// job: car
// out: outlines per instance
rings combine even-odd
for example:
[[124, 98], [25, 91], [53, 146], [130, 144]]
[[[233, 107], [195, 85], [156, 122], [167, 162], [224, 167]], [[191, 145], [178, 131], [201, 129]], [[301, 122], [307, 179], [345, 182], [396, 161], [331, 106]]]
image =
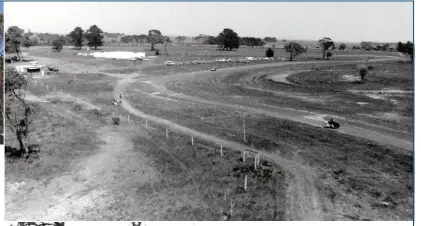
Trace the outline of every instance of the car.
[[166, 61], [165, 64], [167, 66], [175, 66], [175, 63], [171, 61]]
[[269, 58], [268, 57], [264, 57], [264, 58], [261, 59], [263, 60], [269, 60]]
[[212, 67], [211, 71], [216, 71], [216, 68], [214, 67]]
[[54, 72], [58, 72], [59, 70], [59, 69], [53, 66], [48, 66], [48, 70]]
[[222, 58], [217, 61], [221, 62], [226, 62], [226, 59]]
[[232, 60], [230, 58], [225, 61], [229, 62], [232, 62]]

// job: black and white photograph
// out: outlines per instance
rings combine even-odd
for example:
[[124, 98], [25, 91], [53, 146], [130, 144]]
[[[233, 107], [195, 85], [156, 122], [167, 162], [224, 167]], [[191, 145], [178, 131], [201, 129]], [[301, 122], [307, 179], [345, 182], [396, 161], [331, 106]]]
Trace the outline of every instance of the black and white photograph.
[[128, 226], [146, 226], [139, 221], [412, 221], [414, 217], [414, 77], [413, 2], [18, 2], [6, 1], [4, 5], [4, 82], [4, 129], [5, 155], [5, 221], [17, 221], [9, 226], [72, 226], [72, 221], [123, 221]]

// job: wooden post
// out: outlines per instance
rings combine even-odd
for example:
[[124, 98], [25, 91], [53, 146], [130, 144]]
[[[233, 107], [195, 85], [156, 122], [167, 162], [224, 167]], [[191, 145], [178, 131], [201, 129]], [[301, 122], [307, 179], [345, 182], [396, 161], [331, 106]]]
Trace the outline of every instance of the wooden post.
[[129, 124], [130, 119], [128, 114], [127, 120], [128, 118], [128, 122]]
[[244, 113], [242, 114], [243, 122], [243, 137], [245, 143], [246, 141], [246, 137], [245, 126], [245, 122]]
[[247, 152], [243, 151], [243, 162], [245, 162], [246, 158], [246, 153]]
[[194, 143], [194, 139], [192, 135], [191, 140], [191, 141], [192, 147]]
[[148, 128], [148, 121], [146, 119], [145, 124], [146, 131]]
[[221, 143], [220, 148], [220, 155], [223, 156], [223, 145]]
[[247, 191], [247, 175], [245, 175], [244, 186], [245, 191]]
[[168, 138], [168, 128], [166, 128], [166, 138]]
[[254, 162], [254, 169], [257, 170], [257, 155], [255, 155]]
[[257, 157], [257, 165], [259, 165], [260, 161], [260, 152]]

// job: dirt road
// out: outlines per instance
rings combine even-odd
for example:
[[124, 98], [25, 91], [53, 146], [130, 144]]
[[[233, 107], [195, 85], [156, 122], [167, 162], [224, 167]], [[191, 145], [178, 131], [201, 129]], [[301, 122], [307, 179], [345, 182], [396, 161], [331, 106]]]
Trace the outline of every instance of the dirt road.
[[[287, 220], [323, 220], [327, 217], [322, 210], [323, 200], [319, 198], [318, 192], [315, 187], [314, 174], [310, 168], [303, 165], [298, 157], [295, 162], [281, 157], [248, 147], [242, 144], [219, 138], [211, 134], [208, 134], [191, 129], [168, 120], [147, 114], [133, 107], [128, 100], [123, 98], [122, 107], [131, 113], [139, 117], [149, 120], [173, 130], [217, 144], [221, 144], [225, 147], [235, 150], [241, 151], [247, 149], [255, 153], [259, 153], [262, 157], [282, 166], [288, 172], [287, 180], [289, 184], [287, 191], [288, 201], [286, 215]], [[172, 91], [166, 87], [166, 83], [170, 81], [182, 82], [192, 78], [209, 75], [213, 72], [207, 71], [174, 75], [158, 78], [147, 82], [157, 89], [156, 91], [189, 101], [203, 103], [214, 106], [223, 107], [260, 114], [282, 119], [287, 119], [306, 123], [315, 126], [320, 126], [323, 121], [323, 115], [305, 111], [293, 109], [278, 108], [273, 106], [254, 106], [250, 104], [211, 100]], [[361, 128], [352, 124], [344, 124], [338, 132], [339, 132], [369, 139], [385, 144], [396, 146], [408, 150], [412, 150], [412, 142], [406, 139], [389, 135], [375, 126], [364, 125], [370, 129]], [[120, 93], [124, 93], [125, 87], [129, 84], [135, 82], [134, 75], [119, 80], [114, 90], [114, 95], [117, 99]], [[256, 68], [274, 67], [274, 64], [263, 64], [261, 65], [254, 65], [232, 68], [219, 69], [218, 71], [223, 74], [227, 74], [230, 72]], [[283, 65], [313, 63], [311, 62], [293, 62], [291, 63], [283, 63]], [[391, 59], [377, 59], [371, 61], [382, 61]], [[334, 214], [334, 208], [328, 211], [330, 214]], [[342, 61], [337, 64], [351, 63]], [[151, 76], [142, 75], [149, 78]]]

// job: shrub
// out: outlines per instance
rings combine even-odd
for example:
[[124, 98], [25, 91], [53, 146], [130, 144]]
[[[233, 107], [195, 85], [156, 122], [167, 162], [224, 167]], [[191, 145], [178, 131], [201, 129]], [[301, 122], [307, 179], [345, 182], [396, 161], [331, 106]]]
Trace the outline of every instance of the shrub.
[[328, 60], [329, 59], [333, 56], [332, 52], [327, 52], [326, 57], [327, 55]]
[[364, 83], [366, 75], [368, 74], [368, 70], [369, 70], [367, 66], [368, 65], [361, 64], [357, 66], [357, 69], [361, 78], [361, 83]]
[[269, 47], [266, 51], [266, 57], [273, 57], [274, 55], [274, 51], [270, 48]]
[[119, 125], [120, 123], [120, 118], [116, 116], [113, 116], [112, 118], [114, 125]]

